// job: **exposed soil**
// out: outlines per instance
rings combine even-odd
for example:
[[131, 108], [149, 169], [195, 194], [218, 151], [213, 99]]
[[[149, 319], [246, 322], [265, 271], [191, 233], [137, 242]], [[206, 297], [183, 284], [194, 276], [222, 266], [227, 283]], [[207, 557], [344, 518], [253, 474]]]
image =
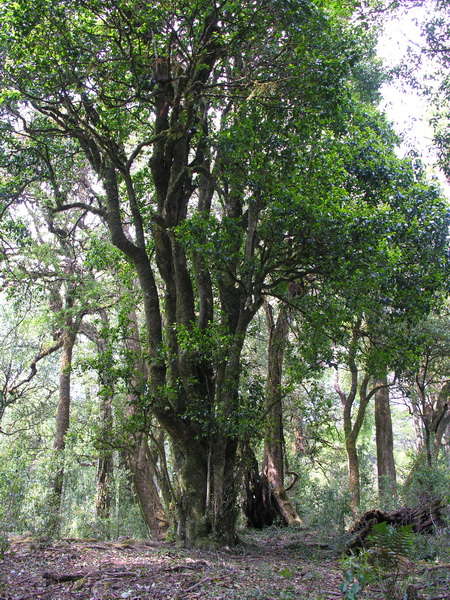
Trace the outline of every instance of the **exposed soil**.
[[[50, 541], [21, 537], [11, 538], [11, 547], [0, 564], [0, 600], [111, 600], [115, 599], [148, 600], [333, 600], [343, 597], [340, 588], [342, 582], [341, 569], [335, 552], [331, 546], [308, 531], [271, 528], [260, 533], [244, 536], [244, 543], [236, 548], [221, 551], [183, 550], [170, 543], [141, 542], [127, 539], [116, 542], [103, 542], [91, 540], [70, 540]], [[364, 597], [383, 598], [379, 591], [375, 590]], [[440, 598], [450, 598], [448, 588], [444, 587]]]

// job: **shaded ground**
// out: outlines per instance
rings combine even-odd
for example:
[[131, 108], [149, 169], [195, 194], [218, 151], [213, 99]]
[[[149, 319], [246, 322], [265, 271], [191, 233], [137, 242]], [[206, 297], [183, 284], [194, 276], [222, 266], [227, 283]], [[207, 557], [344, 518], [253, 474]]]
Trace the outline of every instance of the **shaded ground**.
[[[340, 586], [342, 582], [341, 571], [334, 547], [316, 539], [313, 533], [307, 531], [270, 529], [245, 539], [243, 545], [232, 550], [212, 551], [181, 550], [168, 543], [153, 544], [128, 540], [117, 542], [103, 542], [84, 540], [63, 540], [51, 543], [30, 538], [14, 538], [10, 549], [0, 563], [0, 600], [112, 600], [117, 599], [146, 600], [335, 600], [342, 597]], [[438, 598], [450, 599], [448, 587], [441, 569], [432, 570], [439, 579], [440, 589]], [[379, 591], [375, 590], [364, 597], [382, 598], [387, 596]]]

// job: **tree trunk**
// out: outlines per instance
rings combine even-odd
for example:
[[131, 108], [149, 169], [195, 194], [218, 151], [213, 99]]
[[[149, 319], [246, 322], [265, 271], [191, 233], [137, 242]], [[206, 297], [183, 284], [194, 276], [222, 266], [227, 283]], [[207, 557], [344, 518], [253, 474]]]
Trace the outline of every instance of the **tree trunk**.
[[[165, 534], [168, 524], [155, 482], [156, 478], [155, 468], [152, 462], [147, 440], [147, 432], [139, 431], [134, 434], [126, 453], [128, 465], [133, 476], [134, 489], [140, 506], [142, 515], [151, 535], [159, 540]], [[133, 359], [132, 370], [130, 377], [130, 390], [127, 400], [127, 413], [130, 418], [136, 417], [141, 406], [140, 397], [145, 388], [148, 376], [146, 363], [142, 358], [142, 349], [140, 343], [139, 329], [136, 312], [132, 311], [129, 315], [129, 321], [128, 325], [129, 335], [126, 341], [127, 349], [132, 352]], [[148, 419], [147, 415], [142, 415], [142, 420]]]
[[60, 364], [59, 387], [59, 398], [56, 417], [56, 429], [54, 443], [56, 469], [56, 473], [53, 480], [51, 505], [51, 523], [49, 527], [53, 535], [59, 534], [61, 526], [61, 506], [64, 476], [64, 460], [65, 438], [70, 422], [71, 386], [72, 355], [76, 337], [75, 332], [68, 328], [62, 334], [63, 343]]
[[101, 456], [98, 461], [97, 476], [96, 512], [97, 517], [101, 519], [109, 519], [111, 515], [112, 497], [112, 483], [114, 470], [112, 452], [108, 452]]
[[165, 512], [170, 522], [169, 516], [173, 513], [176, 501], [176, 495], [172, 483], [167, 462], [165, 442], [166, 438], [165, 432], [161, 428], [149, 437], [149, 459], [155, 470], [157, 484], [162, 496]]
[[[413, 414], [417, 423], [419, 424], [422, 435], [418, 445], [418, 453], [405, 483], [406, 487], [410, 486], [414, 479], [416, 473], [424, 467], [432, 468], [440, 452], [447, 431], [450, 425], [449, 397], [450, 391], [450, 382], [445, 382], [435, 397], [430, 394], [426, 396], [424, 387], [418, 386], [418, 391], [420, 402], [412, 404]], [[423, 492], [423, 496], [426, 498], [433, 494], [433, 490], [428, 487]]]
[[179, 483], [180, 483], [179, 496], [177, 502], [177, 535], [179, 542], [188, 547], [199, 545], [209, 536], [212, 530], [211, 522], [207, 513], [207, 505], [208, 455], [207, 448], [202, 448], [198, 442], [193, 442], [192, 447], [188, 453], [184, 447], [181, 451], [181, 465]]
[[156, 476], [154, 468], [151, 459], [146, 437], [143, 433], [140, 440], [133, 451], [127, 451], [127, 459], [128, 465], [133, 476], [133, 483], [143, 517], [151, 535], [158, 539], [162, 538], [167, 530], [168, 524], [155, 482]]
[[[111, 509], [113, 501], [113, 473], [114, 467], [112, 442], [110, 435], [113, 425], [113, 418], [112, 401], [114, 394], [114, 381], [112, 375], [112, 353], [107, 336], [101, 335], [91, 324], [85, 323], [81, 326], [80, 331], [96, 344], [100, 362], [103, 366], [99, 373], [100, 425], [100, 453], [98, 458], [97, 475], [96, 514], [99, 519], [109, 519], [111, 515]], [[99, 310], [103, 328], [106, 332], [109, 327], [109, 320], [105, 310]]]
[[260, 529], [272, 525], [279, 515], [278, 506], [275, 504], [271, 488], [265, 476], [260, 474], [258, 462], [253, 450], [248, 441], [243, 441], [240, 446], [240, 478], [242, 481], [244, 492], [243, 510], [247, 520], [247, 526], [253, 528]]
[[349, 489], [350, 495], [350, 506], [354, 516], [358, 513], [360, 505], [360, 483], [359, 462], [356, 445], [356, 439], [351, 435], [346, 441], [346, 445], [348, 460]]
[[[214, 283], [219, 291], [220, 315], [217, 319], [231, 341], [222, 362], [214, 356], [203, 357], [198, 350], [180, 342], [180, 335], [192, 339], [211, 324], [214, 311], [212, 270], [205, 278], [201, 270], [209, 268], [196, 258], [192, 262], [178, 229], [187, 218], [189, 205], [197, 186], [191, 154], [208, 175], [214, 167], [209, 165], [204, 143], [208, 138], [208, 115], [203, 98], [200, 104], [193, 101], [214, 69], [221, 52], [216, 36], [217, 12], [209, 10], [200, 52], [196, 58], [202, 68], [188, 69], [182, 86], [173, 83], [184, 78], [156, 78], [154, 94], [154, 131], [152, 157], [149, 163], [154, 186], [155, 206], [150, 225], [146, 215], [140, 212], [140, 204], [131, 172], [132, 159], [124, 162], [125, 148], [118, 152], [116, 142], [95, 152], [87, 139], [80, 138], [81, 144], [104, 186], [107, 222], [113, 244], [124, 253], [133, 265], [142, 293], [147, 335], [145, 354], [146, 370], [142, 388], [147, 411], [151, 411], [171, 438], [180, 466], [178, 473], [181, 496], [178, 503], [180, 540], [187, 545], [195, 545], [197, 539], [208, 533], [226, 543], [235, 542], [236, 499], [235, 470], [237, 442], [241, 433], [236, 422], [239, 411], [238, 393], [242, 345], [249, 322], [261, 305], [261, 282], [247, 266], [253, 264], [256, 250], [255, 235], [262, 203], [252, 202], [244, 220], [245, 182], [234, 182], [227, 190], [223, 200], [225, 216], [238, 224], [237, 233], [232, 235], [227, 253], [230, 257], [224, 269], [214, 270]], [[214, 187], [207, 176], [199, 189], [197, 210], [208, 218]], [[134, 232], [129, 236], [124, 221], [122, 194], [126, 194]], [[204, 130], [204, 139], [196, 145], [192, 131]], [[148, 230], [151, 226], [153, 253], [148, 252]], [[241, 267], [244, 274], [242, 285], [236, 285]], [[180, 97], [188, 89], [195, 90], [194, 96]], [[222, 166], [216, 156], [214, 165]]]
[[377, 387], [382, 385], [375, 395], [375, 412], [376, 434], [377, 460], [378, 484], [379, 499], [382, 506], [389, 502], [392, 497], [396, 497], [396, 471], [393, 450], [393, 438], [392, 423], [389, 396], [389, 389], [387, 386], [387, 377], [382, 377], [375, 384]]
[[450, 402], [450, 382], [445, 382], [438, 393], [431, 425], [434, 434], [432, 454], [433, 460], [437, 458], [442, 447], [446, 432], [447, 432], [450, 426], [450, 412], [449, 408]]
[[265, 306], [267, 322], [269, 333], [268, 356], [268, 369], [265, 401], [266, 417], [263, 472], [269, 483], [280, 512], [287, 525], [301, 525], [301, 520], [289, 499], [285, 490], [284, 483], [283, 413], [282, 402], [282, 377], [284, 356], [288, 333], [288, 308], [284, 305], [280, 307], [278, 316], [275, 323], [271, 305], [266, 302]]
[[[339, 381], [339, 372], [336, 373], [335, 389], [340, 397], [343, 408], [343, 425], [348, 462], [348, 466], [350, 501], [350, 506], [354, 517], [358, 513], [360, 505], [360, 485], [359, 462], [356, 445], [360, 431], [364, 421], [366, 410], [371, 397], [380, 389], [375, 385], [368, 393], [368, 388], [370, 380], [370, 375], [366, 372], [360, 381], [358, 367], [356, 361], [357, 344], [360, 333], [361, 319], [359, 316], [352, 331], [352, 339], [350, 345], [347, 362], [351, 375], [351, 384], [350, 389], [346, 394], [341, 387]], [[356, 416], [351, 415], [358, 389], [359, 383], [359, 405], [356, 412]]]
[[[107, 519], [111, 517], [113, 471], [114, 467], [113, 462], [113, 454], [111, 446], [104, 446], [98, 459], [97, 476], [96, 514], [100, 519]], [[101, 398], [101, 405], [100, 409], [101, 417], [101, 430], [107, 435], [111, 430], [113, 423], [110, 389], [103, 389], [103, 394]]]
[[236, 503], [237, 498], [236, 479], [236, 473], [237, 447], [238, 443], [236, 438], [222, 434], [214, 445], [215, 449], [212, 459], [213, 476], [214, 486], [212, 490], [212, 503], [210, 503], [210, 513], [212, 507], [212, 536], [215, 541], [229, 545], [233, 545], [237, 543], [236, 526], [236, 522], [238, 514]]
[[[174, 441], [179, 467], [179, 492], [177, 506], [178, 521], [177, 527], [178, 540], [187, 547], [215, 544], [233, 545], [237, 542], [236, 529], [237, 516], [236, 501], [237, 492], [236, 480], [237, 439], [223, 430], [214, 436], [208, 436], [198, 439], [194, 437]], [[228, 387], [229, 394], [235, 393]]]

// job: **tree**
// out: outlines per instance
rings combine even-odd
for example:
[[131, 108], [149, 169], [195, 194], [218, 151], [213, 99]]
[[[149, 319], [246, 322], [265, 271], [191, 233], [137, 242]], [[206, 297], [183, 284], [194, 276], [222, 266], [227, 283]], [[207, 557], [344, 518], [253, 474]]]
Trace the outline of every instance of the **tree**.
[[449, 400], [450, 396], [449, 371], [449, 364], [448, 359], [450, 347], [448, 333], [448, 315], [445, 310], [440, 314], [434, 314], [408, 330], [415, 346], [416, 365], [405, 371], [400, 381], [401, 387], [405, 394], [412, 413], [417, 417], [422, 429], [419, 449], [418, 466], [425, 457], [426, 466], [431, 467], [437, 458], [442, 447], [443, 440], [450, 422]]
[[34, 396], [39, 395], [39, 390], [51, 394], [53, 391], [53, 387], [39, 371], [41, 365], [47, 363], [46, 359], [51, 356], [60, 349], [61, 345], [60, 341], [48, 340], [47, 331], [43, 332], [34, 327], [33, 336], [29, 335], [33, 322], [36, 316], [33, 310], [37, 306], [36, 298], [23, 296], [19, 299], [12, 296], [2, 303], [3, 307], [1, 315], [1, 342], [2, 352], [0, 364], [0, 380], [1, 384], [0, 399], [0, 426], [7, 410], [15, 404], [26, 404]]
[[[378, 132], [387, 133], [387, 125], [367, 111], [373, 127], [365, 148], [359, 147], [354, 106], [375, 96], [376, 83], [363, 68], [373, 57], [373, 45], [361, 29], [356, 37], [332, 6], [289, 0], [249, 2], [208, 2], [144, 5], [138, 0], [76, 2], [45, 0], [36, 6], [7, 0], [2, 6], [1, 73], [3, 108], [13, 128], [50, 139], [69, 140], [88, 164], [95, 191], [82, 201], [56, 196], [50, 208], [54, 215], [72, 210], [97, 216], [106, 224], [110, 238], [132, 267], [141, 289], [146, 331], [146, 378], [142, 398], [171, 438], [180, 485], [176, 516], [180, 540], [189, 546], [210, 535], [222, 542], [235, 542], [237, 448], [248, 433], [239, 416], [244, 408], [240, 393], [241, 355], [248, 327], [268, 294], [285, 298], [289, 281], [305, 284], [350, 280], [352, 272], [367, 277], [373, 264], [364, 257], [371, 241], [386, 242], [386, 211], [392, 218], [391, 226], [405, 231], [409, 225], [395, 220], [394, 206], [411, 183], [408, 171], [390, 200], [383, 194], [388, 210], [369, 193], [361, 194], [361, 181], [381, 180], [382, 189], [393, 191], [395, 179], [376, 162], [380, 144], [371, 145]], [[443, 223], [438, 195], [425, 188], [437, 222], [429, 235], [437, 249]], [[364, 171], [359, 167], [358, 152], [364, 152]], [[410, 283], [422, 281], [422, 270]]]
[[[350, 385], [348, 391], [344, 391], [339, 381], [338, 370], [336, 374], [335, 389], [341, 401], [343, 410], [343, 424], [345, 444], [348, 460], [348, 468], [350, 499], [351, 509], [355, 517], [358, 512], [360, 505], [360, 477], [359, 460], [357, 450], [357, 442], [364, 420], [367, 407], [371, 397], [381, 390], [380, 385], [369, 390], [369, 385], [371, 378], [370, 374], [366, 373], [361, 374], [357, 359], [359, 346], [363, 335], [362, 318], [357, 318], [352, 325], [350, 341], [344, 362], [350, 373]], [[359, 402], [355, 414], [355, 401], [359, 393]]]
[[391, 499], [396, 497], [396, 469], [393, 450], [393, 437], [392, 420], [390, 406], [389, 389], [387, 376], [379, 378], [375, 385], [380, 388], [375, 395], [375, 416], [377, 459], [378, 488], [380, 504], [384, 505]]
[[[333, 95], [353, 60], [346, 57], [352, 46], [313, 5], [261, 4], [201, 3], [193, 7], [180, 2], [170, 9], [161, 4], [143, 11], [138, 1], [107, 5], [46, 2], [29, 12], [26, 4], [7, 3], [3, 10], [6, 26], [1, 45], [9, 57], [2, 74], [8, 102], [23, 101], [50, 120], [45, 134], [70, 137], [80, 145], [104, 190], [101, 206], [75, 204], [105, 217], [112, 240], [134, 266], [143, 294], [148, 338], [149, 402], [176, 447], [182, 483], [178, 514], [180, 538], [189, 544], [212, 531], [217, 538], [233, 541], [235, 512], [234, 465], [239, 434], [234, 415], [238, 413], [239, 360], [246, 329], [261, 302], [265, 273], [278, 267], [266, 243], [256, 246], [255, 233], [271, 192], [266, 177], [261, 177], [261, 165], [247, 164], [255, 174], [249, 184], [238, 170], [223, 167], [238, 154], [251, 158], [248, 140], [262, 142], [257, 123], [266, 129], [284, 90], [295, 80], [295, 96], [302, 99], [300, 111], [289, 98], [282, 111], [293, 110], [310, 133], [331, 114], [342, 94]], [[213, 269], [199, 258], [199, 251], [194, 249], [190, 260], [185, 226], [203, 228], [221, 248], [221, 263]], [[201, 354], [197, 345], [183, 342], [187, 337], [226, 345], [219, 360]], [[220, 318], [215, 324], [212, 298], [213, 280], [219, 291]], [[151, 254], [154, 247], [156, 266], [164, 286], [162, 309]], [[215, 115], [222, 113], [222, 130], [214, 146]], [[125, 215], [128, 211], [134, 228], [133, 239], [125, 230]], [[314, 60], [325, 55], [324, 69], [308, 68]], [[73, 203], [58, 203], [55, 211], [74, 209]], [[270, 98], [268, 112], [257, 98]], [[213, 191], [221, 198], [212, 212]], [[284, 117], [283, 128], [292, 126]], [[307, 110], [309, 120], [300, 117]], [[217, 340], [218, 326], [223, 332]]]
[[283, 430], [282, 383], [283, 364], [289, 329], [289, 310], [286, 305], [280, 307], [278, 315], [275, 320], [272, 306], [266, 301], [265, 306], [267, 324], [269, 333], [267, 375], [267, 383], [265, 397], [265, 422], [264, 457], [263, 473], [267, 480], [279, 511], [287, 525], [296, 525], [301, 524], [301, 520], [286, 494], [284, 478], [285, 472], [285, 461], [283, 445], [284, 441]]

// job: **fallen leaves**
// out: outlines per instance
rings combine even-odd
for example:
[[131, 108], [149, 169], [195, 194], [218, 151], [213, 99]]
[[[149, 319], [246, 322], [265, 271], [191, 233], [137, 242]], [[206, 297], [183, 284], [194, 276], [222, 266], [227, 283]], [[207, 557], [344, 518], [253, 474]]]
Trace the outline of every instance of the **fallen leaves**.
[[39, 544], [33, 539], [11, 539], [11, 549], [0, 563], [0, 600], [272, 600], [335, 600], [343, 597], [339, 589], [342, 580], [339, 564], [326, 553], [319, 555], [316, 551], [321, 543], [310, 542], [311, 533], [300, 533], [287, 529], [273, 530], [265, 532], [247, 534], [247, 543], [230, 551], [181, 550], [168, 543], [150, 543], [130, 539], [117, 542], [82, 540], [60, 540], [53, 543]]

